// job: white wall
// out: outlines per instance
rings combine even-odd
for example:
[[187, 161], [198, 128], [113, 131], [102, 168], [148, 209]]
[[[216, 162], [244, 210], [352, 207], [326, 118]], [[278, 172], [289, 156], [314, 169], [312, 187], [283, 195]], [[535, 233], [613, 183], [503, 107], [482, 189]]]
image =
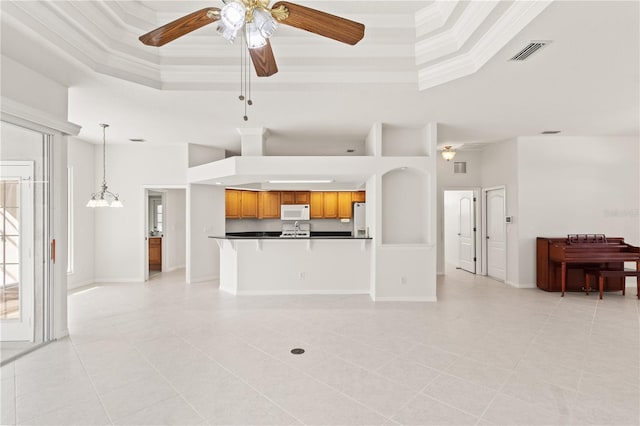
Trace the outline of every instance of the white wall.
[[11, 59], [5, 56], [1, 56], [0, 60], [1, 72], [0, 72], [2, 96], [21, 103], [36, 109], [59, 120], [67, 121], [68, 107], [68, 92], [67, 88]]
[[640, 176], [639, 157], [640, 145], [637, 138], [609, 138], [555, 137], [522, 137], [518, 139], [519, 223], [519, 260], [520, 268], [518, 281], [520, 286], [535, 286], [535, 240], [536, 236], [563, 237], [571, 233], [599, 233], [614, 237], [624, 237], [627, 242], [636, 246], [640, 244], [640, 200], [639, 196]]
[[220, 278], [220, 250], [214, 239], [208, 237], [214, 235], [225, 235], [225, 195], [223, 187], [208, 185], [190, 184], [187, 190], [187, 258], [186, 279], [187, 283], [194, 283], [213, 280]]
[[[158, 146], [150, 143], [137, 145], [109, 144], [107, 132], [107, 173], [106, 178], [109, 190], [119, 195], [125, 207], [120, 209], [106, 208], [95, 208], [95, 282], [113, 282], [144, 281], [145, 221], [145, 204], [144, 185], [169, 186], [186, 184], [187, 150], [185, 146], [170, 145]], [[95, 174], [94, 187], [98, 188], [102, 179], [102, 155], [95, 155]]]
[[96, 146], [77, 138], [69, 138], [67, 154], [68, 166], [72, 168], [73, 174], [73, 229], [74, 268], [72, 273], [68, 275], [68, 290], [92, 283], [94, 279], [95, 246], [94, 209], [85, 207], [91, 195], [98, 189], [94, 184]]
[[167, 253], [166, 259], [167, 264], [163, 266], [163, 271], [169, 271], [186, 267], [186, 189], [169, 189], [166, 193], [166, 204], [164, 207], [164, 216], [165, 226], [163, 231]]

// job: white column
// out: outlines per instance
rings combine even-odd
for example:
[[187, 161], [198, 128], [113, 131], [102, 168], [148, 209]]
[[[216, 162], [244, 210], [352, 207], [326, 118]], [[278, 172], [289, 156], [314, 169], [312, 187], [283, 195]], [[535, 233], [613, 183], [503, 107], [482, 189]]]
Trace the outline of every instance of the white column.
[[261, 156], [265, 155], [265, 142], [268, 135], [268, 129], [261, 127], [259, 128], [238, 128], [237, 130], [241, 137], [241, 156]]

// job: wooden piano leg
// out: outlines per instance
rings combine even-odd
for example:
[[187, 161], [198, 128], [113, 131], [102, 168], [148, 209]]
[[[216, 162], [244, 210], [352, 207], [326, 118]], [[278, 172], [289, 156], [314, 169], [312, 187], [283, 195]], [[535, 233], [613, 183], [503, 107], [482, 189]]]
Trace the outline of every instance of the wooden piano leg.
[[561, 297], [564, 297], [565, 293], [566, 285], [566, 262], [561, 262], [561, 290], [562, 292]]
[[598, 284], [599, 282], [599, 299], [603, 299], [603, 294], [604, 280], [604, 276], [601, 275], [600, 274]]
[[586, 295], [589, 295], [590, 289], [590, 275], [589, 273], [585, 273], [585, 289]]
[[[637, 298], [640, 299], [640, 276], [638, 276], [636, 277], [637, 289]], [[636, 264], [636, 269], [639, 273], [640, 271], [640, 261], [637, 261]]]

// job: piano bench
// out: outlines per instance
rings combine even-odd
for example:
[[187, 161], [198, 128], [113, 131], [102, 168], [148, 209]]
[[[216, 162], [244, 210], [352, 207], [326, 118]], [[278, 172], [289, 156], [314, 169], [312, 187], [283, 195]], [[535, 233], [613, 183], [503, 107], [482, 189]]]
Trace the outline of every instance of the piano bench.
[[[640, 300], [640, 271], [632, 269], [613, 270], [607, 269], [585, 269], [586, 283], [586, 294], [588, 295], [591, 288], [590, 283], [590, 277], [593, 276], [598, 279], [599, 297], [601, 299], [603, 298], [604, 278], [613, 277], [636, 277], [637, 287], [637, 296]], [[626, 286], [623, 282], [622, 293], [625, 296], [625, 288]]]

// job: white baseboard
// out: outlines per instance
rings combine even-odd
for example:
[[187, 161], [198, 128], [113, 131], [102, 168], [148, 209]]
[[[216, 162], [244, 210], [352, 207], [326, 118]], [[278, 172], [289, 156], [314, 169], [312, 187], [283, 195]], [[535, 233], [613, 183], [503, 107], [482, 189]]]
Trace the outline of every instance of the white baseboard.
[[437, 296], [433, 296], [431, 297], [375, 297], [372, 301], [379, 302], [437, 302]]
[[186, 265], [178, 265], [167, 269], [166, 271], [161, 271], [164, 272], [170, 272], [174, 271], [178, 269], [185, 269], [186, 267]]
[[530, 288], [535, 288], [537, 287], [535, 283], [530, 283], [520, 284], [509, 281], [505, 281], [506, 284], [511, 286], [515, 288], [519, 288], [523, 289]]
[[208, 277], [204, 277], [193, 279], [192, 279], [186, 283], [191, 284], [192, 284], [210, 281], [217, 281], [219, 280], [219, 276], [212, 276]]
[[83, 287], [86, 287], [94, 283], [94, 280], [85, 280], [80, 282], [74, 283], [67, 282], [67, 291], [70, 292], [74, 290], [79, 289]]
[[371, 293], [367, 290], [326, 290], [290, 290], [244, 291], [238, 291], [234, 294], [245, 296], [251, 296], [258, 295], [256, 296], [267, 295], [368, 295]]
[[98, 278], [94, 279], [93, 283], [136, 283], [145, 282], [142, 280], [138, 277], [134, 278]]

